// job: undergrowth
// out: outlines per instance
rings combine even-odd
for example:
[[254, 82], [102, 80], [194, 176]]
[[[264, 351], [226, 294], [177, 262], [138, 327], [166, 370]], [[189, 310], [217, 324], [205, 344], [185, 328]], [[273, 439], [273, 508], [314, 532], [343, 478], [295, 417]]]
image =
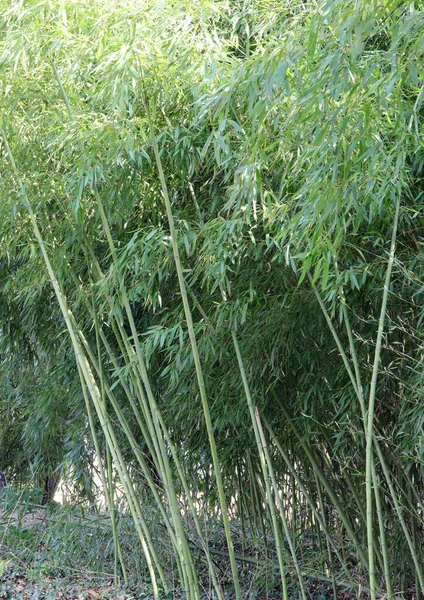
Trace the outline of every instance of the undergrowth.
[[[120, 578], [114, 581], [114, 560], [113, 541], [108, 514], [91, 507], [54, 504], [45, 507], [40, 504], [41, 490], [18, 490], [10, 488], [3, 491], [0, 500], [0, 568], [1, 576], [0, 598], [60, 599], [71, 587], [76, 599], [95, 598], [141, 599], [153, 597], [148, 572], [131, 519], [122, 511], [119, 519], [118, 530], [129, 580], [126, 586]], [[271, 542], [261, 534], [243, 531], [237, 522], [231, 524], [244, 595], [245, 599], [281, 598], [277, 561]], [[330, 579], [323, 569], [320, 577], [319, 541], [308, 531], [298, 539], [298, 549], [302, 548], [303, 564], [309, 565], [312, 576], [305, 572], [310, 597], [314, 600], [325, 600], [333, 597]], [[215, 519], [207, 519], [208, 541], [226, 598], [234, 598], [234, 589], [222, 525]], [[167, 542], [153, 508], [146, 506], [144, 510], [169, 578], [174, 584], [168, 596], [162, 589], [161, 597], [183, 598], [184, 594], [178, 586], [178, 574], [172, 548]], [[197, 572], [204, 598], [215, 598], [205, 560], [193, 527], [187, 522], [187, 530], [191, 531], [190, 542], [196, 562]], [[340, 576], [338, 598], [366, 597], [362, 591], [354, 588]], [[290, 598], [297, 599], [299, 595], [293, 566], [288, 560], [287, 564]], [[30, 589], [27, 596], [7, 595], [16, 581]]]

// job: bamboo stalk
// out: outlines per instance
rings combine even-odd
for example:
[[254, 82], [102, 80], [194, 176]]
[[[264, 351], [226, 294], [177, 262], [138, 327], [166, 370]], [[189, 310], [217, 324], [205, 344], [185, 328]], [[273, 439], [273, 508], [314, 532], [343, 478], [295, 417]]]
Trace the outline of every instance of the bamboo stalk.
[[114, 511], [113, 500], [110, 495], [110, 491], [103, 464], [98, 437], [96, 431], [90, 403], [88, 398], [86, 386], [77, 361], [83, 395], [85, 403], [92, 438], [94, 444], [100, 472], [100, 476], [102, 483], [107, 505], [111, 519], [114, 542], [115, 564], [114, 564], [115, 586], [118, 575], [117, 571], [118, 559], [120, 563], [125, 584], [129, 583], [125, 565], [123, 558], [122, 551], [117, 532], [116, 521], [114, 517]]
[[256, 474], [254, 470], [252, 460], [248, 449], [246, 454], [248, 467], [250, 475], [249, 479], [252, 489], [253, 494], [252, 499], [255, 514], [264, 542], [266, 555], [268, 558], [268, 546], [266, 533], [265, 528], [264, 517], [263, 510], [260, 502], [259, 495], [257, 487]]
[[67, 302], [61, 290], [50, 261], [31, 205], [28, 199], [4, 131], [0, 130], [2, 135], [11, 166], [19, 185], [21, 201], [28, 212], [35, 235], [58, 302], [70, 336], [77, 361], [79, 365], [108, 442], [111, 451], [114, 456], [132, 515], [133, 514], [135, 526], [143, 549], [150, 575], [155, 598], [159, 599], [158, 587], [152, 557], [156, 564], [155, 565], [165, 589], [167, 589], [167, 584], [162, 569], [152, 545], [148, 538], [148, 530], [145, 524], [123, 461], [112, 432], [105, 421], [105, 416], [102, 411], [100, 393], [86, 357], [85, 357], [72, 323], [72, 315], [68, 307]]
[[212, 457], [222, 516], [227, 543], [236, 596], [237, 600], [241, 600], [241, 591], [229, 521], [227, 506], [215, 438], [201, 362], [196, 339], [191, 311], [188, 299], [178, 247], [177, 237], [173, 213], [155, 135], [154, 128], [146, 98], [143, 93], [143, 102], [149, 127], [152, 144], [162, 190], [169, 226], [174, 258], [187, 327], [194, 360], [197, 379]]
[[268, 474], [274, 490], [274, 496], [276, 501], [283, 527], [284, 532], [287, 540], [298, 579], [302, 598], [306, 599], [304, 584], [294, 546], [290, 533], [279, 493], [274, 470], [272, 462], [269, 454], [268, 447], [263, 430], [259, 412], [252, 399], [248, 382], [236, 334], [232, 330], [232, 337], [241, 376], [248, 405], [255, 433], [255, 437], [258, 445], [264, 454]]
[[365, 478], [366, 490], [367, 526], [368, 553], [369, 567], [369, 580], [371, 600], [375, 600], [376, 596], [377, 581], [375, 572], [374, 551], [373, 502], [372, 472], [373, 458], [373, 451], [374, 419], [376, 392], [384, 327], [391, 276], [395, 253], [397, 231], [400, 207], [400, 197], [398, 197], [396, 204], [396, 209], [393, 226], [389, 257], [386, 273], [378, 328], [371, 383], [368, 403], [366, 437], [366, 474]]
[[[347, 310], [347, 303], [344, 295], [343, 288], [341, 288], [341, 303], [346, 330], [348, 335], [349, 347], [354, 368], [355, 375], [353, 375], [349, 362], [339, 337], [335, 329], [332, 324], [331, 319], [320, 295], [316, 287], [310, 279], [314, 292], [337, 346], [342, 359], [351, 381], [359, 402], [361, 410], [365, 435], [367, 426], [366, 409], [361, 378], [358, 358], [356, 352], [351, 324]], [[393, 599], [393, 592], [388, 557], [388, 552], [385, 531], [380, 510], [381, 504], [380, 492], [374, 464], [372, 471], [373, 487], [377, 507], [381, 549], [384, 571], [385, 582], [389, 600]], [[378, 446], [379, 442], [373, 433], [373, 445]], [[336, 263], [336, 274], [338, 272]]]
[[[333, 600], [337, 600], [338, 596], [337, 592], [336, 581], [334, 576], [333, 559], [330, 545], [329, 538], [330, 537], [326, 536], [326, 543], [328, 559], [328, 569], [329, 573], [326, 573], [331, 575], [333, 592]], [[326, 511], [324, 503], [321, 489], [321, 485], [316, 474], [314, 474], [316, 485], [318, 500], [320, 508], [325, 529], [327, 529], [327, 520]]]
[[281, 502], [281, 498], [278, 492], [278, 488], [273, 467], [269, 453], [267, 443], [263, 431], [258, 408], [255, 405], [255, 415], [258, 426], [261, 443], [269, 471], [270, 479], [274, 490], [274, 494], [282, 523], [284, 532], [288, 543], [292, 558], [296, 573], [298, 578], [302, 599], [306, 600], [306, 594], [304, 584], [295, 550], [288, 526], [283, 507]]
[[[122, 552], [117, 530], [112, 471], [112, 464], [110, 450], [106, 445], [106, 455], [107, 477], [103, 467], [97, 440], [97, 445], [96, 450], [101, 473], [105, 496], [110, 514], [114, 543], [114, 565], [115, 579], [117, 579], [118, 573], [118, 561], [120, 562], [125, 584], [128, 584], [128, 577], [123, 559]], [[99, 333], [99, 325], [97, 315], [94, 308], [94, 298], [93, 300], [93, 308], [92, 312], [94, 320], [96, 339], [96, 343], [98, 351], [99, 375], [101, 386], [101, 397], [105, 413], [108, 414], [106, 404], [103, 367], [101, 356]], [[83, 385], [83, 391], [87, 412], [91, 410], [86, 391]], [[93, 418], [91, 415], [91, 421], [93, 422], [92, 431], [93, 441], [97, 438], [94, 426]]]
[[[216, 574], [216, 570], [208, 546], [201, 528], [197, 512], [194, 505], [186, 478], [176, 450], [159, 410], [158, 412], [159, 423], [169, 447], [183, 487], [195, 525], [197, 533], [202, 544], [215, 591], [219, 600], [223, 600], [223, 593]], [[110, 389], [107, 387], [107, 394], [111, 398], [112, 404], [120, 422], [124, 424], [125, 432], [137, 459], [145, 474], [158, 506], [170, 533], [172, 542], [172, 529], [159, 497], [154, 483], [150, 477], [149, 469], [144, 465], [144, 460], [129, 426]], [[130, 365], [134, 363], [127, 353], [132, 351], [131, 347], [125, 344], [126, 340], [122, 338], [122, 332], [118, 327], [118, 331], [112, 324], [116, 339], [120, 345], [122, 355]], [[101, 327], [99, 333], [104, 346], [113, 365], [118, 368], [117, 360], [111, 347]], [[136, 416], [138, 412], [133, 400], [132, 395], [121, 373], [119, 373], [118, 377]], [[144, 440], [147, 441], [150, 452], [154, 457], [154, 452], [149, 442], [149, 436], [139, 415], [138, 421]], [[96, 369], [97, 367], [87, 341], [83, 338], [83, 343]], [[92, 263], [100, 271], [100, 267], [92, 253]], [[107, 298], [111, 305], [112, 300]], [[88, 310], [90, 310], [89, 304], [87, 303]], [[179, 556], [177, 552], [176, 559]]]
[[339, 552], [337, 546], [331, 536], [327, 526], [324, 520], [320, 515], [316, 508], [308, 490], [301, 480], [292, 462], [280, 443], [270, 424], [265, 417], [262, 417], [266, 428], [268, 431], [272, 440], [286, 463], [292, 476], [295, 480], [300, 490], [311, 508], [316, 519], [326, 537], [327, 542], [332, 546], [336, 556], [346, 574], [349, 573], [345, 562]]
[[[173, 516], [179, 549], [178, 556], [181, 562], [181, 570], [184, 580], [184, 584], [193, 600], [198, 600], [199, 596], [198, 582], [192, 558], [181, 519], [171, 471], [166, 451], [158, 422], [158, 409], [153, 394], [140, 348], [138, 335], [124, 284], [120, 285], [124, 306], [130, 326], [141, 376], [152, 411], [153, 423], [150, 427], [154, 443], [158, 444], [157, 455], [161, 459], [160, 463], [162, 479], [165, 486]], [[118, 263], [116, 250], [100, 196], [96, 187], [93, 188], [94, 193], [114, 264]], [[52, 67], [69, 115], [72, 120], [73, 116], [69, 100], [56, 68], [53, 62]], [[148, 416], [147, 408], [144, 415]], [[127, 336], [123, 335], [124, 341]], [[142, 399], [143, 394], [140, 389]]]
[[403, 531], [409, 548], [419, 582], [422, 593], [424, 597], [424, 577], [422, 567], [418, 558], [418, 550], [414, 545], [414, 541], [410, 534], [404, 518], [402, 509], [397, 495], [395, 491], [391, 477], [387, 466], [384, 460], [381, 460], [382, 454], [381, 448], [377, 445], [376, 449], [390, 492], [392, 498], [394, 503], [399, 522]]
[[[270, 466], [267, 460], [265, 451], [266, 443], [261, 438], [258, 421], [247, 380], [237, 339], [235, 334], [232, 330], [232, 337], [247, 402], [260, 458], [260, 462], [267, 492], [267, 499], [271, 515], [276, 548], [283, 590], [283, 596], [285, 600], [288, 600], [288, 595], [285, 562], [279, 529], [277, 523], [275, 508], [271, 486], [272, 478], [270, 474]], [[297, 564], [296, 570], [298, 575], [303, 599], [304, 597], [303, 582], [299, 574], [299, 568]], [[274, 490], [275, 495], [279, 494], [275, 485]], [[297, 558], [294, 553], [294, 558], [297, 563]]]
[[286, 419], [299, 441], [315, 472], [323, 485], [335, 508], [358, 553], [361, 562], [364, 567], [367, 568], [368, 564], [367, 558], [348, 518], [332, 488], [315, 458], [307, 443], [297, 431], [294, 426], [288, 411], [283, 402], [279, 398], [278, 400], [281, 408]]
[[[377, 511], [379, 527], [381, 551], [383, 560], [386, 588], [388, 596], [388, 600], [392, 600], [394, 598], [389, 565], [387, 541], [384, 527], [379, 483], [376, 472], [374, 457], [372, 458], [372, 476], [374, 493]], [[354, 341], [353, 333], [347, 309], [347, 304], [343, 288], [341, 286], [341, 302], [344, 320], [349, 342], [349, 346], [353, 364], [357, 386], [357, 395], [362, 413], [362, 417], [365, 434], [366, 434], [366, 410], [359, 364]], [[379, 443], [373, 432], [373, 441], [374, 445]], [[338, 273], [336, 262], [336, 273]]]

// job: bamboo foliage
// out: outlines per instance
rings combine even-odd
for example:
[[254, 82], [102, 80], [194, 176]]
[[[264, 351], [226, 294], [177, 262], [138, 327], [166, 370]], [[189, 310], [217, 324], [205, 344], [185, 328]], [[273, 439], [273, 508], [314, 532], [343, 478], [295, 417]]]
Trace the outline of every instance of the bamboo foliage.
[[98, 388], [88, 361], [79, 342], [74, 326], [72, 315], [68, 308], [66, 300], [61, 290], [51, 265], [34, 213], [26, 195], [23, 185], [20, 180], [16, 165], [4, 132], [2, 132], [3, 140], [14, 172], [19, 181], [22, 201], [30, 216], [32, 226], [52, 284], [71, 338], [79, 368], [83, 376], [82, 385], [86, 385], [90, 394], [101, 424], [104, 430], [109, 447], [113, 452], [122, 483], [126, 491], [130, 508], [151, 575], [155, 598], [159, 598], [154, 565], [158, 571], [164, 585], [166, 586], [165, 578], [154, 549], [151, 544], [149, 533], [142, 515], [140, 506], [136, 497], [124, 463], [115, 437], [108, 424], [107, 418]]
[[[189, 600], [198, 600], [208, 584], [210, 597], [244, 596], [255, 581], [269, 581], [285, 597], [307, 597], [310, 580], [331, 586], [334, 599], [341, 589], [367, 590], [371, 598], [423, 593], [422, 384], [422, 168], [422, 7], [417, 3], [305, 2], [175, 3], [76, 3], [2, 4], [1, 83], [2, 162], [0, 332], [1, 372], [8, 378], [7, 365], [19, 363], [27, 339], [33, 348], [20, 369], [39, 370], [38, 356], [48, 357], [52, 370], [66, 367], [72, 389], [79, 389], [71, 409], [62, 409], [76, 439], [88, 436], [99, 467], [112, 527], [115, 579], [129, 577], [118, 525], [115, 480], [125, 491], [125, 509], [133, 519], [155, 597], [169, 589], [175, 573]], [[45, 436], [63, 440], [64, 434], [48, 420]], [[63, 469], [78, 461], [63, 442]], [[34, 398], [32, 414], [43, 413], [40, 400]], [[5, 400], [0, 400], [0, 422], [8, 412]], [[1, 383], [5, 398], [19, 398]], [[29, 437], [35, 419], [29, 419], [25, 430]], [[246, 566], [254, 564], [259, 573], [252, 575]], [[229, 561], [228, 577], [220, 561]]]

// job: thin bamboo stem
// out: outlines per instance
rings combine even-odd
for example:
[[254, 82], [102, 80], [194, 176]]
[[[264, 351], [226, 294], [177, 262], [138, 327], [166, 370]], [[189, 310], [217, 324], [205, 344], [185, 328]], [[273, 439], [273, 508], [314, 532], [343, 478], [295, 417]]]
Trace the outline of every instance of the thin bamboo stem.
[[292, 462], [280, 443], [275, 433], [270, 424], [265, 417], [261, 417], [268, 431], [272, 440], [275, 444], [279, 452], [286, 463], [292, 476], [295, 480], [299, 489], [311, 508], [315, 517], [321, 528], [321, 529], [326, 537], [327, 542], [332, 546], [336, 556], [346, 574], [349, 572], [343, 559], [338, 550], [337, 546], [329, 532], [326, 523], [317, 510], [308, 490], [301, 480]]
[[398, 497], [395, 491], [391, 476], [387, 466], [384, 460], [381, 460], [382, 454], [381, 448], [377, 445], [376, 449], [389, 489], [394, 504], [398, 519], [404, 533], [411, 555], [422, 593], [424, 598], [424, 577], [422, 567], [419, 558], [418, 549], [414, 546], [414, 541], [409, 532]]
[[152, 559], [155, 561], [157, 570], [164, 586], [167, 590], [167, 584], [159, 561], [149, 538], [149, 534], [136, 499], [133, 488], [120, 452], [111, 430], [105, 420], [105, 416], [102, 411], [100, 393], [89, 365], [74, 329], [72, 321], [72, 314], [67, 305], [66, 299], [62, 292], [52, 266], [31, 205], [27, 196], [4, 131], [1, 132], [12, 169], [18, 182], [21, 200], [29, 215], [34, 233], [36, 237], [43, 259], [71, 339], [75, 355], [95, 407], [111, 451], [114, 456], [132, 515], [133, 514], [135, 526], [141, 543], [151, 578], [153, 590], [155, 598], [159, 598], [156, 576]]
[[[380, 488], [376, 473], [374, 457], [373, 456], [372, 469], [372, 476], [374, 493], [377, 511], [379, 527], [381, 552], [383, 560], [385, 582], [388, 596], [388, 600], [392, 600], [394, 598], [389, 565], [388, 550], [385, 529], [383, 521], [382, 506], [380, 494]], [[348, 337], [351, 357], [354, 367], [355, 376], [357, 384], [357, 395], [362, 413], [362, 417], [365, 434], [366, 434], [366, 410], [359, 364], [354, 341], [353, 332], [351, 325], [347, 308], [347, 304], [343, 288], [341, 286], [341, 303], [344, 321]], [[374, 446], [379, 443], [373, 432], [373, 440]], [[336, 268], [336, 274], [338, 274], [337, 262], [335, 262]]]
[[179, 253], [177, 237], [173, 214], [160, 156], [150, 112], [145, 95], [143, 93], [143, 101], [148, 122], [153, 149], [160, 180], [169, 226], [174, 258], [187, 327], [194, 360], [197, 380], [203, 409], [218, 491], [221, 511], [227, 543], [236, 596], [237, 600], [241, 600], [242, 595], [239, 580], [238, 571], [234, 554], [234, 549], [230, 527], [226, 500], [212, 421], [211, 419], [202, 366], [198, 349], [191, 311], [188, 299], [181, 261]]
[[282, 523], [284, 532], [287, 540], [295, 569], [298, 578], [302, 600], [306, 600], [306, 595], [305, 588], [293, 542], [290, 533], [281, 500], [280, 494], [279, 494], [272, 462], [269, 454], [268, 447], [265, 436], [263, 432], [259, 411], [255, 405], [255, 415], [258, 426], [261, 443], [265, 456], [269, 472], [271, 482], [274, 490], [274, 494]]
[[[259, 454], [262, 471], [267, 491], [267, 498], [272, 520], [278, 559], [283, 590], [283, 596], [285, 600], [288, 600], [288, 594], [283, 551], [281, 544], [281, 538], [277, 522], [275, 508], [271, 486], [272, 478], [270, 471], [270, 466], [268, 463], [265, 450], [266, 444], [265, 440], [261, 439], [260, 431], [254, 404], [252, 400], [237, 339], [235, 332], [232, 331], [232, 337], [245, 393]], [[303, 598], [304, 594], [303, 581], [300, 575], [299, 567], [297, 564], [296, 571], [298, 576]], [[278, 496], [278, 489], [274, 484], [274, 494]], [[295, 565], [297, 563], [297, 558], [294, 552]]]
[[[200, 523], [191, 495], [187, 481], [175, 447], [159, 410], [158, 419], [179, 475], [186, 496], [199, 538], [203, 548], [216, 594], [219, 600], [223, 600], [223, 593], [216, 574], [216, 570], [206, 541]], [[126, 433], [138, 461], [146, 477], [171, 536], [172, 541], [172, 534], [167, 516], [154, 484], [150, 477], [149, 467], [145, 467], [142, 455], [119, 406], [109, 388], [107, 392], [111, 399], [115, 411], [120, 422], [124, 424]], [[124, 344], [126, 340], [122, 339], [121, 330], [116, 328], [111, 324], [120, 347], [122, 355], [129, 365], [133, 363], [127, 352], [131, 352], [131, 348]], [[100, 326], [99, 334], [114, 368], [118, 370], [118, 363], [113, 351], [101, 327]], [[118, 377], [133, 409], [137, 416], [138, 411], [135, 405], [130, 391], [120, 371]], [[154, 455], [153, 449], [149, 443], [149, 437], [139, 414], [138, 421], [144, 440], [147, 441], [150, 453]], [[83, 343], [90, 354], [88, 342], [83, 338]], [[91, 257], [100, 272], [100, 268], [93, 254]], [[88, 310], [90, 310], [89, 302], [86, 302]], [[90, 356], [93, 363], [92, 352]], [[97, 368], [94, 360], [94, 367]]]
[[[153, 423], [152, 431], [154, 444], [156, 441], [159, 447], [157, 453], [158, 457], [161, 457], [161, 470], [162, 480], [165, 486], [173, 516], [179, 548], [179, 558], [181, 562], [181, 569], [189, 595], [194, 600], [198, 600], [200, 592], [192, 558], [181, 519], [172, 476], [167, 454], [159, 428], [157, 415], [158, 409], [151, 388], [145, 365], [143, 359], [138, 338], [138, 334], [124, 285], [120, 281], [121, 292], [125, 309], [130, 326], [142, 380], [152, 409]], [[95, 185], [93, 189], [103, 226], [108, 242], [114, 265], [118, 264], [117, 254], [100, 196]], [[61, 91], [69, 116], [73, 119], [72, 111], [69, 100], [56, 68], [53, 62], [53, 71]], [[127, 339], [124, 334], [123, 339]]]
[[376, 393], [383, 335], [391, 275], [395, 254], [397, 230], [399, 218], [400, 204], [400, 197], [398, 197], [396, 203], [396, 208], [393, 226], [389, 257], [386, 273], [379, 321], [371, 382], [368, 404], [366, 435], [366, 473], [365, 477], [366, 491], [367, 527], [368, 552], [369, 568], [369, 580], [371, 600], [375, 600], [376, 596], [377, 582], [375, 570], [374, 553], [374, 549], [375, 543], [374, 538], [373, 515], [373, 488], [372, 481], [374, 418]]
[[[352, 362], [354, 367], [355, 375], [353, 375], [349, 362], [339, 337], [333, 325], [330, 317], [322, 299], [316, 287], [310, 279], [313, 290], [335, 341], [342, 359], [351, 381], [359, 402], [361, 410], [365, 435], [367, 430], [367, 424], [366, 409], [361, 378], [359, 365], [354, 342], [353, 333], [347, 309], [347, 305], [343, 290], [341, 287], [341, 303], [345, 325], [348, 336]], [[384, 573], [387, 591], [389, 600], [393, 599], [393, 591], [388, 559], [388, 551], [384, 526], [382, 526], [382, 519], [378, 517], [379, 526], [381, 550], [384, 569]], [[378, 512], [381, 504], [380, 492], [374, 465], [372, 470], [373, 486], [377, 509]], [[373, 432], [373, 443], [376, 448], [380, 443]], [[336, 263], [336, 273], [338, 272]]]
[[[326, 538], [326, 543], [328, 558], [328, 570], [327, 574], [331, 575], [333, 591], [333, 600], [337, 600], [338, 597], [336, 583], [334, 575], [333, 560], [329, 539], [328, 535]], [[324, 504], [323, 497], [321, 489], [321, 484], [316, 474], [314, 474], [316, 485], [318, 500], [320, 508], [325, 529], [327, 529], [327, 522], [326, 509]]]
[[111, 520], [114, 542], [115, 566], [115, 585], [118, 576], [117, 569], [119, 559], [124, 580], [125, 583], [128, 583], [128, 579], [119, 539], [117, 533], [116, 521], [114, 517], [114, 510], [113, 501], [110, 496], [110, 487], [105, 472], [97, 434], [95, 427], [94, 420], [89, 399], [88, 398], [86, 386], [79, 364], [77, 363], [78, 369], [80, 377], [81, 385], [87, 413], [91, 434], [95, 448], [97, 459], [99, 465], [100, 475], [105, 497]]
[[315, 458], [305, 439], [297, 431], [292, 422], [292, 420], [287, 409], [282, 401], [278, 399], [281, 408], [286, 419], [299, 441], [314, 470], [324, 487], [334, 506], [337, 511], [342, 522], [354, 545], [358, 553], [360, 560], [364, 567], [368, 566], [367, 558], [348, 518], [332, 488]]
[[[123, 558], [122, 551], [118, 535], [116, 517], [113, 482], [112, 471], [112, 464], [110, 450], [106, 445], [106, 456], [107, 478], [103, 467], [101, 454], [97, 451], [100, 449], [96, 447], [99, 465], [101, 469], [101, 474], [107, 505], [110, 513], [114, 544], [114, 571], [116, 581], [118, 576], [118, 561], [121, 565], [121, 568], [125, 583], [128, 584], [128, 578]], [[105, 413], [107, 415], [107, 408], [105, 394], [103, 363], [101, 359], [101, 353], [99, 335], [99, 327], [98, 318], [94, 306], [94, 297], [93, 299], [93, 308], [92, 312], [94, 319], [95, 330], [98, 353], [99, 372], [101, 397]], [[92, 410], [87, 397], [86, 390], [83, 389], [87, 412]], [[94, 424], [92, 429], [93, 441], [97, 438]], [[91, 420], [93, 421], [92, 415]]]

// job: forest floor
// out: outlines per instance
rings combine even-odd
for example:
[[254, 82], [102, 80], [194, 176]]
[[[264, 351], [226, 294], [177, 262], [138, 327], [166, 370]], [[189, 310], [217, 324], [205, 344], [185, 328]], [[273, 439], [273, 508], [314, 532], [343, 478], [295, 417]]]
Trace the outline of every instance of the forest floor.
[[84, 551], [81, 547], [81, 560], [74, 560], [74, 568], [68, 564], [58, 567], [57, 545], [55, 535], [47, 535], [52, 520], [51, 511], [43, 507], [20, 507], [13, 510], [4, 511], [0, 507], [0, 600], [132, 600], [149, 599], [150, 595], [150, 585], [142, 592], [123, 585], [115, 585], [111, 573], [91, 571], [85, 568], [83, 564]]
[[[138, 546], [130, 523], [121, 522], [121, 536], [124, 542], [122, 548], [131, 582], [125, 586], [119, 581], [114, 585], [114, 565], [109, 522], [107, 516], [99, 514], [91, 515], [76, 507], [57, 506], [45, 507], [32, 503], [30, 499], [12, 497], [9, 502], [0, 501], [0, 600], [153, 600], [152, 588], [139, 556], [134, 550]], [[258, 566], [244, 564], [240, 574], [246, 583], [246, 600], [272, 600], [281, 597], [281, 589], [255, 584], [263, 577], [257, 572]], [[309, 598], [313, 600], [334, 600], [331, 584], [309, 579], [308, 586]], [[230, 573], [227, 558], [216, 558], [224, 589], [228, 590], [228, 597], [232, 598]], [[358, 595], [346, 590], [338, 592], [338, 600], [354, 600]], [[161, 593], [161, 600], [168, 598], [179, 600], [185, 596], [175, 589], [168, 595]], [[219, 534], [214, 545], [217, 549], [220, 545]], [[360, 598], [367, 599], [367, 594], [359, 594]], [[205, 598], [210, 596], [205, 588]], [[293, 600], [299, 597], [294, 593]]]
[[78, 581], [72, 583], [67, 580], [47, 579], [44, 584], [37, 583], [31, 578], [20, 572], [13, 571], [5, 574], [0, 578], [0, 598], [10, 600], [104, 600], [108, 599], [113, 600], [127, 600], [135, 597], [129, 594], [117, 592], [112, 585], [106, 586], [102, 586], [94, 585], [90, 582]]

